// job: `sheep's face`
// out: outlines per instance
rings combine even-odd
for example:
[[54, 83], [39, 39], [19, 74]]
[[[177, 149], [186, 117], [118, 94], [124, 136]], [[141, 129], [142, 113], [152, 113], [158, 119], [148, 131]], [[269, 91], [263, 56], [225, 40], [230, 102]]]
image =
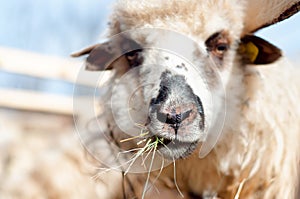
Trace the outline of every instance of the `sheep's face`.
[[[182, 34], [168, 30], [151, 28], [143, 28], [132, 31], [127, 31], [113, 37], [109, 42], [90, 53], [88, 60], [88, 69], [98, 69], [95, 60], [103, 61], [102, 56], [113, 55], [111, 67], [115, 69], [116, 73], [112, 88], [111, 106], [115, 122], [124, 133], [135, 136], [142, 131], [135, 124], [142, 124], [148, 133], [147, 137], [162, 140], [160, 151], [166, 158], [180, 158], [185, 157], [193, 151], [199, 143], [207, 140], [210, 133], [214, 139], [205, 147], [211, 149], [222, 129], [215, 128], [223, 125], [225, 112], [224, 101], [225, 95], [223, 82], [226, 78], [231, 68], [231, 61], [233, 57], [234, 47], [231, 43], [231, 38], [227, 30], [212, 32], [209, 37], [196, 42], [190, 38]], [[119, 53], [116, 57], [114, 51]], [[223, 80], [220, 75], [224, 76]]]
[[212, 1], [202, 2], [194, 1], [190, 4], [179, 1], [166, 1], [168, 5], [160, 4], [163, 8], [159, 8], [150, 3], [136, 4], [132, 1], [128, 1], [124, 5], [120, 3], [115, 11], [111, 29], [112, 38], [104, 44], [85, 50], [80, 54], [91, 53], [87, 59], [87, 69], [94, 70], [114, 69], [116, 73], [112, 88], [111, 107], [115, 124], [125, 133], [135, 136], [141, 132], [140, 125], [144, 126], [143, 132], [147, 132], [146, 136], [152, 138], [158, 138], [161, 142], [160, 152], [167, 158], [179, 158], [186, 157], [202, 142], [206, 154], [211, 150], [222, 130], [225, 114], [225, 88], [240, 91], [238, 82], [234, 88], [228, 83], [234, 70], [234, 81], [240, 81], [242, 73], [238, 65], [234, 65], [237, 49], [243, 29], [243, 18], [242, 5], [233, 1]]
[[[205, 153], [211, 149], [216, 142], [224, 121], [225, 109], [224, 101], [225, 97], [224, 88], [231, 70], [238, 39], [241, 31], [241, 24], [236, 22], [235, 15], [241, 14], [237, 8], [232, 14], [225, 18], [227, 11], [221, 9], [219, 4], [214, 13], [200, 16], [195, 9], [193, 14], [179, 13], [175, 16], [173, 11], [167, 23], [164, 12], [147, 22], [144, 17], [137, 17], [133, 25], [130, 17], [136, 15], [133, 10], [125, 10], [133, 13], [121, 17], [112, 25], [121, 24], [121, 33], [115, 35], [105, 44], [95, 48], [87, 59], [88, 69], [97, 70], [106, 66], [115, 70], [116, 74], [112, 91], [111, 106], [115, 122], [124, 133], [136, 136], [141, 131], [135, 124], [142, 124], [148, 132], [147, 136], [157, 138], [163, 142], [160, 151], [167, 158], [179, 158], [186, 157], [199, 145], [205, 143]], [[193, 15], [197, 15], [201, 20], [191, 28], [189, 23], [195, 23]], [[117, 10], [117, 15], [122, 15], [123, 10]], [[147, 14], [140, 10], [135, 10], [140, 14]], [[229, 25], [232, 23], [237, 25]]]
[[[165, 4], [160, 4], [164, 8], [155, 8], [153, 3], [145, 4], [138, 8], [140, 4], [128, 1], [124, 5], [120, 4], [117, 8], [112, 23], [111, 34], [121, 34], [116, 36], [115, 46], [120, 46], [128, 61], [129, 65], [125, 71], [120, 70], [122, 64], [116, 62], [111, 66], [116, 69], [121, 80], [117, 84], [117, 89], [113, 89], [113, 95], [112, 102], [113, 116], [121, 130], [134, 136], [141, 131], [133, 124], [137, 123], [145, 125], [151, 136], [157, 137], [162, 140], [165, 147], [160, 147], [160, 152], [167, 158], [180, 158], [185, 157], [193, 151], [199, 143], [206, 143], [203, 148], [206, 152], [210, 150], [216, 142], [224, 121], [225, 109], [225, 95], [224, 88], [230, 74], [235, 53], [242, 29], [242, 16], [241, 6], [236, 5], [231, 9], [230, 1], [199, 3], [195, 1], [192, 6], [184, 2], [169, 1]], [[173, 12], [175, 7], [181, 8], [177, 12]], [[142, 51], [134, 51], [140, 47]]]
[[[209, 133], [213, 133], [214, 138], [221, 130], [213, 127], [223, 125], [225, 111], [224, 102], [225, 94], [222, 80], [220, 76], [223, 72], [226, 76], [231, 67], [229, 60], [233, 53], [229, 49], [234, 48], [231, 44], [231, 39], [226, 30], [214, 32], [207, 38], [203, 39], [201, 43], [196, 42], [185, 36], [178, 33], [160, 29], [142, 29], [129, 32], [129, 37], [135, 41], [144, 40], [142, 44], [142, 51], [135, 51], [134, 57], [130, 52], [127, 58], [134, 63], [139, 63], [124, 73], [125, 80], [121, 80], [118, 84], [126, 85], [126, 90], [131, 92], [125, 93], [119, 88], [113, 90], [113, 95], [124, 96], [121, 98], [113, 98], [113, 104], [114, 116], [121, 125], [125, 127], [120, 129], [130, 132], [135, 128], [129, 129], [130, 122], [127, 123], [125, 117], [130, 118], [135, 123], [141, 123], [145, 125], [151, 136], [157, 137], [162, 140], [165, 146], [159, 148], [164, 157], [173, 158], [181, 158], [190, 154], [198, 145], [206, 140]], [[123, 111], [119, 111], [125, 108], [138, 109], [129, 113], [130, 117]], [[216, 140], [213, 140], [208, 147], [214, 144]], [[211, 132], [213, 128], [217, 132]], [[130, 104], [135, 106], [129, 108]]]

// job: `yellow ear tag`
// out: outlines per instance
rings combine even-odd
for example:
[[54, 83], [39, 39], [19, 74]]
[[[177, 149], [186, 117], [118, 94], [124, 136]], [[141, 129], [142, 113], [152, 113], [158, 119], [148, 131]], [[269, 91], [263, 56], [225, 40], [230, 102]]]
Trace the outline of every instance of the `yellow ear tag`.
[[245, 43], [240, 46], [240, 52], [246, 56], [250, 61], [252, 63], [254, 63], [259, 53], [259, 50], [254, 43], [250, 42], [246, 43]]

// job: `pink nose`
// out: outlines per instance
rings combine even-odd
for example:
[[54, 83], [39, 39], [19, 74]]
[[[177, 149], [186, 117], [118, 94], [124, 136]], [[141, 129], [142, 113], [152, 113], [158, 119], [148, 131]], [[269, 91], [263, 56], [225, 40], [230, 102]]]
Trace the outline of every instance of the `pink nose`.
[[180, 125], [182, 121], [183, 121], [189, 117], [192, 110], [190, 110], [183, 112], [177, 114], [176, 112], [163, 113], [158, 110], [157, 111], [157, 118], [160, 122], [173, 125], [178, 128], [179, 128]]

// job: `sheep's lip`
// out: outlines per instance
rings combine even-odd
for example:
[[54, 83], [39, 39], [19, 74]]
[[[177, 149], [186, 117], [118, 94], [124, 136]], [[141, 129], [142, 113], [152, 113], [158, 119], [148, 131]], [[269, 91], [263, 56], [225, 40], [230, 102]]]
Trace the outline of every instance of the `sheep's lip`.
[[157, 143], [157, 150], [159, 150], [165, 158], [173, 160], [176, 159], [180, 158], [184, 158], [191, 154], [194, 150], [196, 147], [198, 143], [198, 141], [190, 142], [183, 142], [177, 139], [170, 139], [156, 135], [154, 135], [149, 138], [153, 141], [153, 142], [158, 139], [162, 141]]
[[174, 142], [174, 140], [168, 139], [167, 138], [156, 135], [154, 135], [150, 137], [151, 141], [151, 142], [155, 142], [157, 139], [161, 141], [158, 142], [157, 148], [160, 149], [162, 147], [164, 147], [168, 145], [169, 143]]

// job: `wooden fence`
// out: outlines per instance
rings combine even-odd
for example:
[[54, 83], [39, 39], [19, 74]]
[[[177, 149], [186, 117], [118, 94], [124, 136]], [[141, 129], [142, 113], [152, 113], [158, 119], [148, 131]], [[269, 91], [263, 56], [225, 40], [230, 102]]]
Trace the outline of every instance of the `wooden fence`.
[[[39, 78], [39, 83], [43, 84], [43, 81], [62, 82], [70, 87], [67, 89], [68, 94], [60, 94], [43, 91], [32, 89], [19, 89], [10, 85], [14, 84], [18, 85], [18, 76], [11, 80], [14, 83], [8, 82], [3, 82], [7, 80], [2, 78], [2, 82], [6, 85], [6, 86], [1, 85], [1, 78], [0, 81], [0, 107], [4, 107], [16, 109], [38, 111], [63, 114], [67, 114], [68, 115], [73, 114], [73, 102], [72, 97], [73, 87], [75, 84], [87, 88], [94, 86], [88, 79], [83, 79], [77, 80], [78, 73], [83, 65], [83, 60], [80, 60], [72, 58], [61, 58], [48, 56], [30, 52], [7, 48], [0, 48], [0, 75], [6, 73], [24, 76], [31, 78]], [[90, 76], [95, 78], [100, 74], [91, 72]], [[108, 78], [109, 74], [105, 73], [104, 78]], [[19, 84], [26, 84], [26, 82], [20, 82]], [[27, 85], [21, 85], [22, 88]]]

